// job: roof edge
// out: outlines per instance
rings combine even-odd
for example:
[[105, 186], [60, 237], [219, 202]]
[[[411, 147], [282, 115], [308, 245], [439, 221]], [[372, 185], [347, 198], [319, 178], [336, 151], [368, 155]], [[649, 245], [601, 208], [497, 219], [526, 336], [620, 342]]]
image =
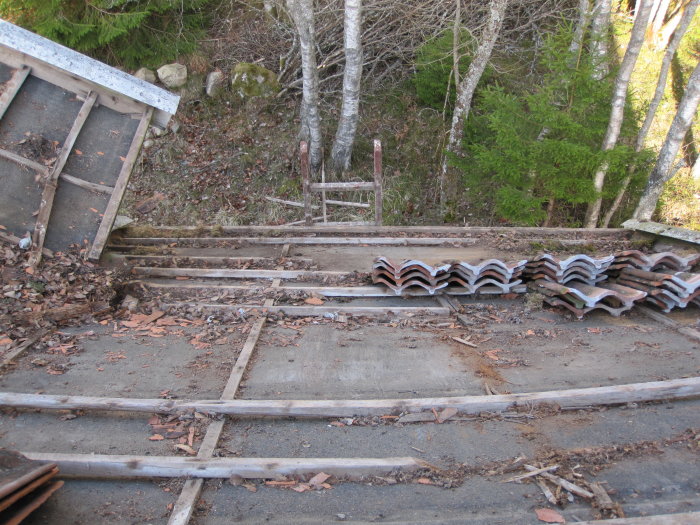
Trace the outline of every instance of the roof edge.
[[180, 97], [168, 91], [101, 62], [13, 24], [0, 18], [0, 44], [16, 50], [67, 72], [81, 77], [97, 85], [144, 103], [170, 116], [176, 113], [179, 103]]

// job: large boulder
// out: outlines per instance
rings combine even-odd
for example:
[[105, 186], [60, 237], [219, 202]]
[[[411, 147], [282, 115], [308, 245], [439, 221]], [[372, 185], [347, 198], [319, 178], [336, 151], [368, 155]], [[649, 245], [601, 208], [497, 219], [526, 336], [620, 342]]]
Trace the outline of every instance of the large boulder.
[[218, 70], [216, 70], [211, 72], [207, 75], [205, 89], [206, 94], [211, 97], [216, 97], [220, 92], [224, 82], [224, 73]]
[[275, 74], [271, 71], [257, 64], [247, 63], [241, 62], [236, 65], [233, 71], [231, 79], [231, 87], [233, 92], [243, 98], [252, 97], [267, 97], [272, 96], [279, 92], [280, 86]]
[[187, 69], [184, 65], [176, 63], [167, 64], [159, 68], [157, 72], [159, 80], [168, 88], [178, 88], [183, 86], [187, 80]]

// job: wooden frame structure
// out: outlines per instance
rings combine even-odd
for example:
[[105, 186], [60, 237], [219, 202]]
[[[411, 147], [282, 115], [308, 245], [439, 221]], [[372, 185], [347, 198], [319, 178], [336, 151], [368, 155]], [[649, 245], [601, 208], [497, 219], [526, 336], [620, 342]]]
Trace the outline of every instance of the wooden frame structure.
[[[311, 174], [309, 158], [308, 144], [304, 141], [300, 141], [300, 163], [303, 183], [304, 203], [304, 224], [309, 227], [314, 222], [313, 213], [312, 194], [321, 193], [321, 204], [323, 225], [368, 225], [381, 226], [383, 213], [382, 203], [383, 199], [382, 178], [382, 148], [380, 140], [374, 138], [373, 163], [373, 182], [325, 182], [325, 171], [322, 167], [322, 180], [319, 184], [311, 182]], [[374, 222], [348, 223], [339, 223], [327, 222], [327, 205], [333, 205], [351, 207], [369, 208], [370, 204], [326, 199], [326, 192], [348, 192], [350, 191], [365, 191], [374, 193]]]
[[[17, 236], [23, 235], [22, 229], [33, 230], [30, 263], [35, 266], [40, 262], [47, 237], [53, 231], [58, 232], [51, 248], [67, 249], [69, 244], [88, 240], [86, 255], [90, 260], [98, 260], [105, 245], [150, 123], [164, 127], [177, 108], [178, 96], [0, 19], [0, 74], [9, 75], [0, 98], [0, 162], [8, 167], [1, 176], [21, 178], [21, 173], [13, 165], [34, 173], [41, 184], [40, 196], [32, 197], [34, 190], [28, 189], [30, 184], [15, 180], [11, 189], [0, 196], [0, 204], [25, 199], [24, 207], [11, 209], [0, 220], [6, 221], [24, 212], [23, 220], [9, 225]], [[22, 142], [17, 140], [25, 130], [22, 126], [29, 127], [24, 135], [35, 135], [48, 142], [52, 133], [61, 140], [53, 140], [59, 153], [55, 159], [33, 159], [12, 149]], [[77, 225], [57, 226], [59, 214], [66, 223], [72, 212], [68, 189], [60, 190], [63, 183], [87, 192], [70, 198], [99, 214], [99, 225], [89, 218], [82, 222], [88, 226], [83, 232]], [[69, 103], [81, 99], [82, 104], [65, 135], [57, 135], [55, 128], [65, 125], [64, 114], [51, 123], [51, 108], [66, 106], [65, 114], [70, 114]], [[35, 225], [29, 229], [28, 209], [34, 198], [39, 204]], [[75, 146], [82, 142], [90, 147], [94, 158], [80, 163], [83, 152]], [[110, 142], [105, 139], [110, 133], [119, 140]], [[49, 104], [36, 104], [38, 96], [43, 101], [49, 98]], [[78, 173], [68, 174], [66, 167], [70, 170], [78, 169]], [[71, 237], [67, 229], [77, 230]], [[138, 118], [138, 126], [129, 123]], [[109, 149], [113, 145], [118, 146], [119, 151]], [[114, 129], [116, 121], [122, 126]]]

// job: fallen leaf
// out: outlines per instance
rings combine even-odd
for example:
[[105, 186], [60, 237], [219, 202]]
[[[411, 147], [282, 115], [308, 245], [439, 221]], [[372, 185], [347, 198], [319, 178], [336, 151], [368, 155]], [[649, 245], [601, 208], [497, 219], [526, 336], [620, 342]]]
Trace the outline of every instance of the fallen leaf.
[[502, 350], [500, 349], [493, 349], [486, 352], [485, 351], [485, 356], [493, 360], [497, 361], [500, 359], [499, 358], [496, 354]]
[[10, 344], [14, 341], [10, 338], [3, 338], [1, 339], [0, 340], [0, 345], [5, 345]]
[[310, 485], [301, 483], [299, 485], [291, 487], [295, 492], [297, 492], [301, 493], [310, 490], [312, 487]]
[[166, 439], [160, 434], [155, 434], [151, 436], [148, 439], [152, 441], [160, 441]]
[[326, 482], [331, 476], [325, 473], [321, 472], [312, 477], [308, 482], [309, 484], [314, 486], [318, 486]]
[[104, 156], [104, 152], [100, 151], [99, 152], [98, 150], [97, 155], [102, 156]]
[[534, 510], [538, 519], [546, 523], [567, 523], [564, 517], [553, 509], [545, 508], [539, 508]]
[[25, 272], [30, 275], [33, 275], [35, 272], [34, 268], [30, 266], [25, 268]]
[[126, 161], [126, 158], [122, 156], [119, 157], [122, 162]]
[[601, 328], [596, 327], [592, 327], [587, 329], [587, 332], [590, 333], [598, 334], [602, 332]]
[[416, 483], [426, 485], [431, 485], [435, 484], [428, 478], [422, 477], [415, 480]]
[[437, 418], [438, 423], [442, 423], [455, 416], [458, 412], [457, 408], [449, 407], [441, 411], [438, 415], [438, 420]]
[[90, 211], [94, 213], [99, 213], [97, 209], [93, 208], [89, 208]]
[[274, 481], [265, 481], [265, 485], [270, 486], [288, 486], [286, 487], [292, 486], [297, 484], [297, 482], [295, 481], [276, 481], [272, 480]]
[[74, 150], [76, 155], [81, 155], [84, 153], [80, 150], [76, 149]]
[[304, 300], [306, 304], [315, 305], [319, 306], [324, 304], [324, 302], [322, 299], [315, 297], [311, 297]]
[[184, 444], [176, 444], [175, 447], [176, 449], [181, 450], [191, 455], [196, 455], [197, 453], [191, 446]]
[[241, 485], [249, 491], [253, 493], [257, 492], [257, 488], [254, 484], [250, 483], [244, 483]]

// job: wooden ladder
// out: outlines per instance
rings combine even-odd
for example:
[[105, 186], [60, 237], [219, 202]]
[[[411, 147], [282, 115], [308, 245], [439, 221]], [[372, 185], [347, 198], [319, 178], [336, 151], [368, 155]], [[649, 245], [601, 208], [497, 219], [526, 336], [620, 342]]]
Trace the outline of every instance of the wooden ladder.
[[[303, 181], [304, 203], [304, 214], [305, 224], [309, 226], [313, 224], [312, 209], [312, 193], [321, 193], [322, 215], [323, 223], [329, 225], [341, 224], [346, 225], [353, 224], [373, 225], [382, 226], [382, 149], [380, 140], [375, 139], [373, 156], [374, 162], [374, 180], [370, 182], [334, 182], [326, 183], [324, 170], [322, 168], [322, 183], [312, 183], [310, 179], [310, 167], [308, 145], [305, 141], [300, 141], [300, 158]], [[356, 191], [374, 191], [375, 199], [374, 205], [375, 211], [375, 218], [373, 222], [350, 223], [350, 222], [333, 223], [327, 222], [326, 205], [333, 205], [366, 208], [371, 206], [367, 203], [350, 202], [326, 199], [326, 195], [328, 191], [333, 192]]]

